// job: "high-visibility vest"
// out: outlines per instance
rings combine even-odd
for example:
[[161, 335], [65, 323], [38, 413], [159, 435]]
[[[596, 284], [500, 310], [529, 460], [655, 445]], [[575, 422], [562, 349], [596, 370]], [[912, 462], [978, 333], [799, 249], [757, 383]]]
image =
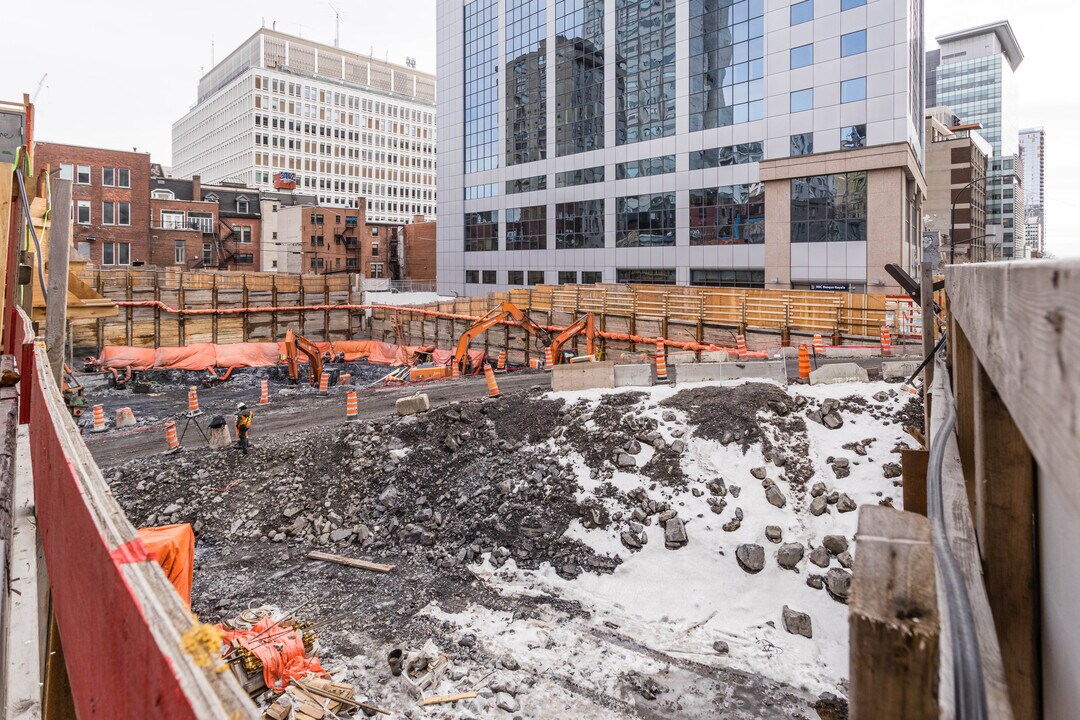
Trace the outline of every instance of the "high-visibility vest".
[[244, 428], [250, 428], [252, 421], [252, 413], [249, 409], [241, 413], [236, 415], [236, 425], [237, 429]]

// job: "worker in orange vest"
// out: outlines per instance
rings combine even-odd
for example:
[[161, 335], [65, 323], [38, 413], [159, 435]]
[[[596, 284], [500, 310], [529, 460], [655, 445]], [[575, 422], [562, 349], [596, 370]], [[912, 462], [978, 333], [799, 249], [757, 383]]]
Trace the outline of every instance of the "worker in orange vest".
[[238, 446], [246, 455], [250, 445], [247, 436], [252, 424], [253, 414], [243, 401], [237, 404], [237, 413], [235, 419], [235, 423], [238, 439]]

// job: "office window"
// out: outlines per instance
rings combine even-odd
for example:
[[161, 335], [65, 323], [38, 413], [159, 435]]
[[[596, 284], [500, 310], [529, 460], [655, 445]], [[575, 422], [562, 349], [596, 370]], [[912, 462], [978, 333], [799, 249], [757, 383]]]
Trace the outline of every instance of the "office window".
[[117, 168], [116, 173], [117, 185], [118, 187], [129, 188], [131, 187], [130, 178], [130, 170], [125, 168]]
[[186, 263], [186, 245], [184, 241], [179, 240], [174, 242], [174, 263], [182, 265]]
[[101, 184], [104, 186], [115, 186], [115, 168], [109, 167], [101, 167], [102, 175], [102, 179]]
[[675, 194], [671, 192], [636, 196], [621, 197], [616, 199], [616, 247], [665, 246], [675, 245], [676, 209]]
[[507, 285], [518, 286], [524, 285], [524, 271], [518, 270], [509, 270], [507, 273]]
[[205, 267], [209, 267], [212, 262], [212, 245], [209, 243], [204, 243], [202, 249], [202, 265]]
[[529, 270], [528, 273], [528, 285], [533, 286], [543, 284], [545, 280], [544, 271]]
[[841, 11], [849, 10], [856, 7], [865, 6], [867, 0], [841, 0]]
[[116, 224], [116, 205], [112, 202], [102, 202], [102, 224], [107, 225], [112, 225]]
[[115, 250], [114, 243], [108, 242], [102, 243], [102, 265], [115, 265]]
[[694, 131], [737, 124], [764, 118], [764, 2], [758, 0], [734, 2], [711, 1], [690, 3], [690, 59], [689, 130]]
[[91, 180], [90, 175], [90, 165], [80, 165], [77, 166], [77, 170], [75, 184], [90, 184]]
[[130, 265], [130, 244], [122, 242], [116, 243], [106, 242], [102, 244], [102, 265]]
[[470, 284], [479, 284], [479, 270], [465, 270], [465, 283]]
[[475, 199], [479, 199], [498, 196], [498, 183], [488, 183], [490, 184], [479, 185], [466, 187], [464, 193], [464, 199], [468, 200]]
[[117, 224], [120, 225], [131, 225], [130, 210], [130, 202], [120, 202], [116, 204], [118, 209]]
[[813, 88], [795, 91], [790, 93], [790, 112], [794, 113], [813, 109]]
[[765, 199], [764, 184], [760, 182], [694, 190], [689, 192], [690, 216], [689, 245], [735, 245], [764, 243]]
[[233, 238], [236, 243], [247, 244], [252, 243], [252, 228], [249, 226], [232, 226]]
[[672, 268], [663, 269], [659, 268], [617, 268], [616, 273], [616, 282], [622, 284], [641, 284], [674, 285], [676, 281], [676, 271]]
[[813, 133], [803, 133], [790, 136], [790, 152], [791, 156], [800, 156], [813, 154]]
[[866, 242], [868, 205], [867, 190], [867, 173], [863, 171], [791, 179], [791, 243], [848, 242]]
[[539, 175], [537, 176], [529, 177], [506, 181], [505, 186], [505, 191], [507, 195], [546, 189], [547, 187], [547, 175]]
[[373, 257], [378, 257], [379, 253], [379, 242], [372, 242], [371, 247], [371, 252]]
[[240, 265], [249, 265], [253, 264], [253, 254], [249, 253], [234, 254], [234, 260], [235, 264]]
[[556, 174], [556, 188], [576, 186], [604, 181], [604, 166], [595, 166], [597, 167], [587, 168], [563, 172]]
[[70, 163], [60, 163], [60, 179], [74, 181], [74, 165]]
[[496, 67], [499, 26], [498, 22], [499, 0], [475, 0], [464, 5], [465, 54], [464, 61], [465, 78], [464, 91], [464, 141], [465, 173], [472, 173], [498, 167], [498, 82], [501, 74]]
[[841, 56], [849, 56], [866, 52], [866, 30], [861, 30], [847, 34], [841, 36]]
[[465, 229], [464, 252], [485, 251], [498, 251], [498, 210], [470, 213], [465, 214]]
[[482, 273], [482, 282], [485, 284], [496, 284], [497, 280], [497, 274], [495, 270], [483, 270]]
[[790, 24], [792, 26], [813, 20], [814, 15], [813, 0], [803, 0], [805, 1], [796, 3], [790, 6]]
[[602, 271], [581, 271], [581, 284], [599, 284], [603, 282]]
[[505, 250], [532, 250], [547, 249], [546, 216], [546, 205], [517, 208], [506, 208]]
[[604, 0], [559, 0], [556, 4], [556, 155], [563, 156], [604, 147]]
[[558, 271], [558, 284], [577, 284], [577, 271]]
[[616, 164], [616, 179], [626, 179], [665, 174], [675, 172], [676, 163], [674, 154], [629, 162]]
[[676, 49], [676, 14], [674, 0], [658, 0], [651, 2], [636, 0], [615, 0], [617, 55], [619, 62], [616, 83], [616, 144], [622, 145], [674, 135], [676, 111], [675, 53]]
[[808, 66], [813, 64], [813, 43], [801, 46], [790, 49], [790, 68], [794, 69]]
[[689, 155], [689, 169], [694, 170], [720, 167], [761, 161], [763, 157], [763, 142], [753, 142], [692, 152]]
[[546, 63], [546, 18], [547, 4], [538, 0], [506, 0], [504, 13], [505, 27], [505, 71], [501, 74], [507, 84], [505, 99], [506, 132], [506, 161], [508, 166], [546, 159], [547, 142]]
[[841, 82], [841, 103], [845, 103], [865, 100], [866, 96], [866, 77], [855, 78]]
[[690, 269], [690, 286], [749, 288], [765, 288], [765, 269], [740, 269], [706, 268], [706, 269]]
[[604, 199], [599, 199], [557, 204], [555, 208], [555, 227], [556, 249], [604, 248], [605, 244]]
[[841, 149], [852, 149], [864, 147], [866, 142], [866, 124], [858, 125], [841, 128]]
[[77, 201], [76, 214], [76, 223], [86, 225], [91, 224], [91, 203], [88, 201]]

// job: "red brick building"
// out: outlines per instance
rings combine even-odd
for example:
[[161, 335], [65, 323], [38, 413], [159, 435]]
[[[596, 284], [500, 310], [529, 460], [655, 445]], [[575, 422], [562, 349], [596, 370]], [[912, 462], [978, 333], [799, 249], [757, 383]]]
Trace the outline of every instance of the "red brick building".
[[404, 263], [401, 279], [416, 282], [434, 282], [436, 278], [436, 221], [424, 222], [424, 217], [419, 215], [414, 218], [413, 223], [405, 225], [402, 230], [403, 237]]
[[109, 266], [141, 265], [150, 263], [149, 233], [150, 223], [150, 159], [147, 153], [132, 152], [40, 142], [35, 144], [36, 172], [48, 169], [59, 177], [72, 180], [72, 238], [74, 246], [96, 265]]

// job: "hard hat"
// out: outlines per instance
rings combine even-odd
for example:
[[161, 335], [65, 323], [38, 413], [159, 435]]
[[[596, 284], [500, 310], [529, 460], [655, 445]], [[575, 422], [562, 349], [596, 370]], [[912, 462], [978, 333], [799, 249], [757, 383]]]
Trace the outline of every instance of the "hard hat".
[[237, 405], [237, 409], [240, 410], [246, 409], [247, 405], [243, 402], [239, 402]]

